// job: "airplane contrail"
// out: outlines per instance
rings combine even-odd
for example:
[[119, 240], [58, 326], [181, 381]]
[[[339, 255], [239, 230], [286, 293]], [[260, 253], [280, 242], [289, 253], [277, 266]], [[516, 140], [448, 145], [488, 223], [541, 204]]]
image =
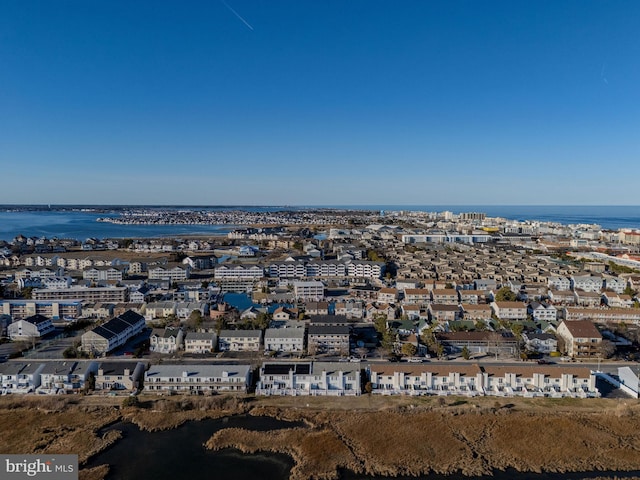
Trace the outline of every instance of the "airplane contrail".
[[232, 13], [246, 25], [249, 29], [253, 31], [255, 29], [241, 16], [231, 7], [223, 0], [220, 0], [222, 4], [228, 8]]

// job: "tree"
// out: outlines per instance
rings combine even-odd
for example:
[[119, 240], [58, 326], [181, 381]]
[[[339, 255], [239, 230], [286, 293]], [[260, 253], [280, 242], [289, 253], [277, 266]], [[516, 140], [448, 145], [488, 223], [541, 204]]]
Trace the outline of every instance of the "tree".
[[369, 381], [365, 383], [364, 387], [364, 391], [365, 393], [370, 395], [371, 394], [373, 390], [373, 386], [371, 382]]
[[415, 355], [417, 351], [417, 347], [414, 344], [410, 343], [404, 343], [402, 346], [401, 351], [403, 355], [411, 357]]
[[611, 357], [615, 352], [616, 351], [616, 347], [614, 343], [608, 340], [602, 340], [601, 344], [600, 345], [598, 355], [599, 353], [600, 358], [606, 359]]
[[195, 330], [199, 328], [202, 323], [203, 319], [202, 314], [199, 309], [196, 309], [192, 311], [187, 320], [186, 323], [187, 326]]
[[470, 352], [467, 346], [464, 346], [461, 352], [463, 359], [468, 360], [471, 358]]
[[501, 287], [503, 288], [499, 289], [495, 296], [495, 301], [515, 301], [517, 300], [517, 296], [514, 292], [513, 293], [509, 287]]

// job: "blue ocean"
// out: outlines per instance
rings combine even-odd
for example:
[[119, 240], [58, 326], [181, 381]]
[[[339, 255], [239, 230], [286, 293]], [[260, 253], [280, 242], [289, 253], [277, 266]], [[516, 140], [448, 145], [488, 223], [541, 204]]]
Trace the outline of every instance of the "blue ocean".
[[[0, 210], [0, 240], [10, 240], [19, 235], [42, 237], [74, 238], [82, 240], [89, 238], [120, 238], [153, 237], [191, 235], [225, 235], [235, 227], [228, 225], [121, 225], [96, 221], [98, 217], [117, 216], [115, 212], [109, 213], [90, 211], [48, 209], [44, 206], [42, 210], [16, 211]], [[452, 205], [323, 205], [319, 206], [261, 206], [178, 207], [163, 207], [161, 208], [192, 209], [267, 211], [290, 210], [309, 208], [326, 208], [355, 209], [390, 212], [399, 210], [436, 212], [449, 211], [456, 213], [467, 212], [482, 212], [491, 217], [500, 217], [516, 220], [537, 220], [567, 224], [597, 224], [606, 229], [616, 230], [622, 228], [640, 229], [640, 206], [560, 206]]]

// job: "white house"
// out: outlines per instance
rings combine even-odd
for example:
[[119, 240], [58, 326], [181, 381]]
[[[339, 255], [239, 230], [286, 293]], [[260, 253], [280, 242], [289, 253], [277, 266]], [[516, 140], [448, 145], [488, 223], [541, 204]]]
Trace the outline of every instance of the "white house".
[[282, 352], [304, 352], [305, 342], [305, 328], [304, 326], [297, 328], [268, 328], [265, 330], [264, 343], [264, 347], [265, 351]]
[[177, 393], [211, 395], [219, 392], [230, 393], [246, 393], [250, 381], [251, 369], [250, 365], [193, 364], [173, 365], [162, 364], [160, 365], [152, 365], [146, 373], [144, 378], [145, 391], [161, 394], [168, 393]]
[[262, 340], [262, 330], [221, 330], [219, 335], [218, 348], [221, 351], [259, 351]]
[[198, 354], [207, 354], [213, 352], [217, 344], [217, 335], [213, 332], [188, 332], [184, 339], [185, 353]]
[[298, 363], [265, 362], [260, 369], [260, 376], [256, 389], [256, 395], [295, 395], [328, 396], [361, 395], [361, 367], [359, 363], [302, 362]]
[[183, 347], [184, 334], [182, 328], [168, 327], [164, 329], [153, 329], [150, 339], [150, 348], [151, 352], [168, 354], [175, 353]]
[[55, 329], [50, 319], [41, 315], [36, 315], [20, 320], [18, 320], [9, 325], [7, 329], [8, 336], [14, 341], [35, 339], [40, 338], [54, 331]]

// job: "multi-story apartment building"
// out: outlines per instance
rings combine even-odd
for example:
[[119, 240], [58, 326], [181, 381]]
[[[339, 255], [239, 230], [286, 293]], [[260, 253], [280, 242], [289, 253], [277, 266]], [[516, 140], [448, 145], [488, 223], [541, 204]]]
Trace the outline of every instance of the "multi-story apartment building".
[[148, 276], [149, 280], [163, 280], [173, 282], [182, 281], [187, 279], [190, 277], [191, 267], [188, 265], [162, 266], [149, 267], [148, 271]]
[[0, 314], [5, 314], [11, 316], [14, 320], [21, 319], [38, 314], [55, 320], [64, 319], [76, 319], [82, 316], [82, 302], [71, 300], [52, 300], [48, 301], [32, 300], [0, 300]]
[[213, 332], [188, 332], [184, 339], [185, 353], [198, 354], [206, 354], [211, 353], [215, 350], [217, 343], [217, 335]]
[[153, 352], [167, 354], [175, 353], [183, 347], [184, 333], [181, 328], [169, 327], [163, 329], [153, 329], [150, 339], [150, 350]]
[[83, 279], [92, 281], [96, 282], [101, 281], [122, 281], [124, 277], [125, 273], [125, 267], [102, 266], [102, 267], [93, 266], [83, 270]]
[[319, 281], [295, 281], [293, 284], [295, 297], [299, 300], [309, 300], [318, 301], [324, 298], [325, 288], [324, 284]]
[[128, 298], [128, 289], [125, 287], [79, 287], [73, 287], [61, 289], [34, 289], [32, 292], [32, 298], [35, 300], [78, 300], [88, 302], [111, 302], [115, 303], [122, 302], [126, 302]]
[[18, 320], [10, 324], [7, 328], [8, 336], [14, 341], [34, 339], [38, 339], [56, 330], [52, 323], [51, 319], [41, 315], [37, 314], [26, 318]]

